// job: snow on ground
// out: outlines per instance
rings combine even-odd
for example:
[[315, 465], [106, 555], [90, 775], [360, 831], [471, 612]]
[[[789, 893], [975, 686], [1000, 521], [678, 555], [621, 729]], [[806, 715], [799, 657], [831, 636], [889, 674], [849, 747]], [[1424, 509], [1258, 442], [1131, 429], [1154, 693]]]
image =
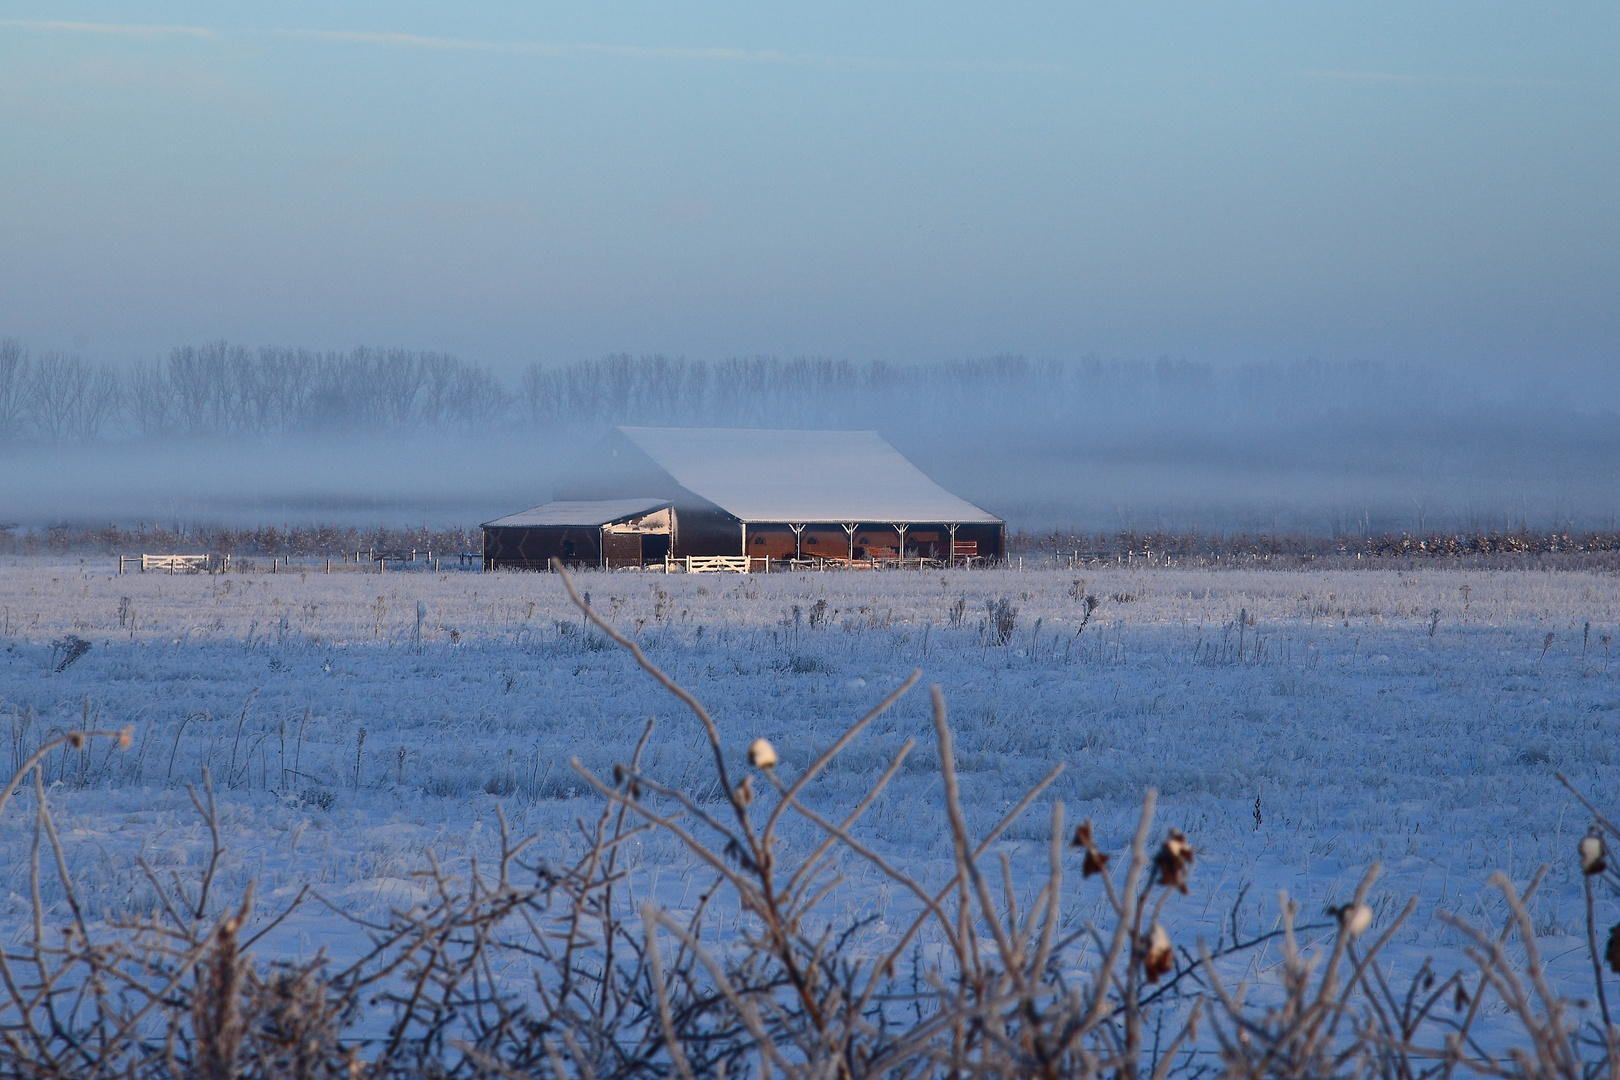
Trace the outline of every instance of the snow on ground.
[[[1145, 786], [1160, 790], [1160, 823], [1184, 828], [1200, 853], [1191, 897], [1170, 909], [1183, 940], [1230, 928], [1233, 904], [1244, 933], [1274, 926], [1279, 888], [1300, 901], [1307, 920], [1348, 897], [1366, 866], [1380, 860], [1379, 918], [1415, 894], [1423, 904], [1399, 939], [1398, 959], [1457, 952], [1436, 911], [1496, 917], [1486, 878], [1498, 868], [1522, 882], [1543, 862], [1553, 868], [1533, 911], [1570, 993], [1587, 993], [1582, 900], [1572, 855], [1588, 818], [1553, 777], [1558, 769], [1604, 803], [1612, 798], [1620, 710], [1619, 581], [1578, 572], [1033, 569], [735, 575], [580, 574], [594, 604], [714, 710], [738, 764], [753, 737], [771, 738], [790, 772], [917, 667], [947, 694], [972, 823], [986, 829], [1057, 761], [1068, 767], [1053, 788], [1072, 821], [1091, 816], [1108, 846], [1125, 845]], [[54, 730], [136, 725], [134, 749], [52, 756], [47, 777], [79, 885], [96, 909], [150, 903], [133, 857], [164, 867], [196, 866], [207, 847], [183, 786], [212, 770], [227, 825], [226, 893], [257, 877], [264, 909], [312, 882], [331, 901], [362, 913], [409, 901], [429, 848], [451, 865], [492, 846], [495, 805], [556, 848], [578, 847], [575, 819], [598, 805], [566, 762], [574, 755], [599, 774], [626, 757], [649, 715], [660, 721], [645, 761], [648, 773], [701, 789], [711, 776], [698, 723], [579, 618], [554, 575], [299, 570], [206, 576], [115, 574], [104, 560], [15, 560], [0, 564], [0, 765], [19, 760]], [[923, 877], [942, 881], [948, 858], [927, 693], [920, 687], [883, 718], [815, 786], [809, 800], [825, 808], [851, 805], [909, 737], [919, 743], [903, 772], [866, 818], [862, 836]], [[20, 799], [6, 810], [0, 838], [0, 918], [20, 931], [26, 909], [30, 808]], [[665, 844], [650, 838], [634, 852], [638, 887], [678, 904], [703, 878]], [[309, 907], [260, 948], [348, 951], [355, 936], [330, 911]], [[1043, 804], [1010, 832], [1006, 849], [1040, 874], [1049, 815]], [[846, 910], [886, 909], [891, 890], [860, 872], [833, 899]], [[1004, 599], [1018, 610], [1010, 641], [999, 646], [987, 606]], [[92, 650], [57, 674], [53, 642], [74, 633]], [[1085, 595], [1101, 600], [1086, 623]]]

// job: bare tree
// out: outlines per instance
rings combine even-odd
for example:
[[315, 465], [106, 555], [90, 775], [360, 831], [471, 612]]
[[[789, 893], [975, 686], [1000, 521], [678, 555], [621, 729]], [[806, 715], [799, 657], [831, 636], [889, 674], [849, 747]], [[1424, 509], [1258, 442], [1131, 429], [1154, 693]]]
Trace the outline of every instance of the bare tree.
[[133, 433], [147, 437], [154, 437], [172, 433], [177, 417], [174, 386], [166, 374], [160, 361], [134, 365], [129, 375], [125, 403], [127, 421]]
[[498, 379], [477, 365], [467, 364], [460, 367], [453, 392], [453, 419], [468, 427], [479, 427], [495, 423], [507, 410], [510, 400]]
[[0, 439], [15, 438], [21, 434], [28, 414], [30, 359], [28, 352], [14, 338], [0, 339]]
[[215, 416], [212, 404], [217, 396], [216, 389], [223, 375], [211, 364], [207, 349], [200, 350], [190, 345], [171, 350], [167, 366], [167, 378], [173, 397], [175, 427], [184, 434], [198, 434], [217, 429], [211, 426]]
[[518, 400], [521, 404], [524, 417], [530, 425], [541, 426], [554, 422], [560, 417], [558, 378], [557, 373], [539, 362], [533, 362], [524, 369], [520, 376]]
[[42, 354], [34, 365], [30, 381], [29, 410], [36, 431], [50, 441], [59, 442], [77, 433], [82, 409], [89, 394], [92, 375], [90, 365], [79, 356], [51, 351]]
[[116, 372], [106, 364], [87, 365], [88, 374], [73, 426], [73, 433], [79, 438], [86, 441], [98, 438], [111, 421], [121, 412], [123, 405], [123, 393]]
[[419, 368], [423, 384], [422, 399], [419, 414], [421, 421], [427, 426], [436, 427], [445, 423], [454, 413], [454, 397], [460, 364], [454, 357], [437, 353], [426, 353], [419, 358]]

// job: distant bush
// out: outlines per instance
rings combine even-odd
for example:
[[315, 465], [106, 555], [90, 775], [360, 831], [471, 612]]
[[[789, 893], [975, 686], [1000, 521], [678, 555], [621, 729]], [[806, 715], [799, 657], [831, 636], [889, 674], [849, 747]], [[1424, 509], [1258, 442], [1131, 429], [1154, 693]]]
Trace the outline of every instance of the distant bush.
[[[1257, 535], [1241, 532], [1122, 531], [1114, 533], [1055, 532], [1046, 534], [1014, 533], [1007, 543], [1012, 554], [1037, 555], [1084, 564], [1095, 561], [1129, 563], [1144, 566], [1206, 562], [1302, 559], [1423, 560], [1466, 560], [1473, 562], [1542, 556], [1569, 561], [1597, 559], [1609, 565], [1620, 552], [1620, 531], [1543, 532], [1526, 529], [1518, 531], [1437, 532], [1418, 535], [1398, 533], [1346, 536], [1303, 531]], [[1070, 594], [1078, 599], [1085, 586], [1082, 580]]]

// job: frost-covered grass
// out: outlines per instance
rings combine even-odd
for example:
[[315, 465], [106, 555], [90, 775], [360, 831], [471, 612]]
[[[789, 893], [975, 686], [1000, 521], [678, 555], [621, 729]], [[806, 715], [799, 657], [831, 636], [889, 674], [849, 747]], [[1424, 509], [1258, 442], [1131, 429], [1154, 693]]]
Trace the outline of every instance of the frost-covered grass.
[[[1613, 789], [1620, 709], [1620, 654], [1603, 641], [1620, 622], [1620, 579], [1580, 572], [1027, 570], [728, 576], [581, 573], [594, 605], [712, 708], [739, 763], [751, 738], [769, 737], [787, 765], [801, 764], [916, 667], [946, 691], [971, 823], [982, 832], [1057, 761], [1068, 767], [1053, 789], [1073, 820], [1092, 816], [1107, 847], [1126, 843], [1145, 786], [1161, 791], [1159, 821], [1183, 828], [1200, 851], [1194, 900], [1171, 908], [1175, 926], [1213, 935], [1236, 903], [1244, 932], [1272, 926], [1280, 887], [1299, 900], [1306, 920], [1346, 898], [1371, 861], [1387, 867], [1375, 893], [1380, 914], [1416, 893], [1424, 902], [1400, 944], [1413, 953], [1454, 947], [1434, 912], [1496, 915], [1483, 881], [1496, 868], [1522, 881], [1543, 861], [1554, 866], [1533, 910], [1569, 978], [1582, 977], [1583, 909], [1572, 854], [1587, 817], [1553, 778], [1557, 769], [1605, 803]], [[0, 764], [9, 768], [53, 732], [76, 726], [137, 727], [135, 748], [53, 757], [46, 777], [81, 891], [100, 907], [151, 903], [133, 856], [163, 868], [195, 863], [207, 846], [182, 785], [212, 771], [227, 827], [226, 891], [256, 878], [267, 905], [313, 882], [328, 899], [364, 912], [401, 902], [420, 888], [410, 877], [430, 848], [448, 863], [488, 849], [494, 805], [563, 848], [580, 844], [574, 819], [596, 807], [568, 757], [604, 774], [628, 754], [648, 715], [660, 721], [643, 763], [648, 774], [693, 786], [711, 773], [698, 724], [581, 619], [553, 575], [397, 572], [115, 576], [104, 562], [17, 560], [0, 565]], [[905, 770], [864, 820], [862, 837], [924, 877], [949, 863], [926, 694], [917, 691], [880, 719], [808, 794], [812, 805], [845, 806], [865, 790], [907, 737], [919, 740]], [[17, 804], [0, 835], [0, 918], [17, 927], [27, 911], [28, 808]], [[676, 904], [697, 879], [652, 839], [631, 854], [642, 884]], [[275, 943], [286, 951], [350, 948], [344, 923], [313, 907], [288, 921]], [[853, 877], [836, 901], [882, 913], [892, 898], [874, 876]], [[1009, 834], [1013, 852], [1043, 849], [1047, 816], [1038, 810]], [[999, 646], [989, 605], [1004, 599], [1018, 609], [1009, 641]], [[59, 673], [54, 642], [74, 633], [92, 649]]]

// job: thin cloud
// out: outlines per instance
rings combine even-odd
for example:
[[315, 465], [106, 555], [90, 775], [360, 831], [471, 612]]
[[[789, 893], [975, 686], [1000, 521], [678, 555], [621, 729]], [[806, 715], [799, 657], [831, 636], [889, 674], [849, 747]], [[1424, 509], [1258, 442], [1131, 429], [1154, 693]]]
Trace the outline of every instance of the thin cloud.
[[218, 36], [218, 32], [208, 28], [179, 25], [153, 25], [98, 23], [70, 21], [15, 20], [0, 20], [0, 28], [121, 36], [182, 36], [198, 38], [212, 38]]
[[380, 47], [490, 53], [547, 57], [592, 56], [663, 60], [888, 69], [913, 68], [951, 70], [1042, 71], [1062, 70], [1059, 66], [1038, 62], [946, 62], [896, 61], [879, 58], [723, 48], [691, 48], [484, 40], [425, 36], [406, 33], [307, 29], [251, 29], [229, 30], [178, 25], [143, 25], [56, 21], [0, 20], [0, 29], [129, 36], [179, 36], [220, 40], [228, 36], [265, 37]]

